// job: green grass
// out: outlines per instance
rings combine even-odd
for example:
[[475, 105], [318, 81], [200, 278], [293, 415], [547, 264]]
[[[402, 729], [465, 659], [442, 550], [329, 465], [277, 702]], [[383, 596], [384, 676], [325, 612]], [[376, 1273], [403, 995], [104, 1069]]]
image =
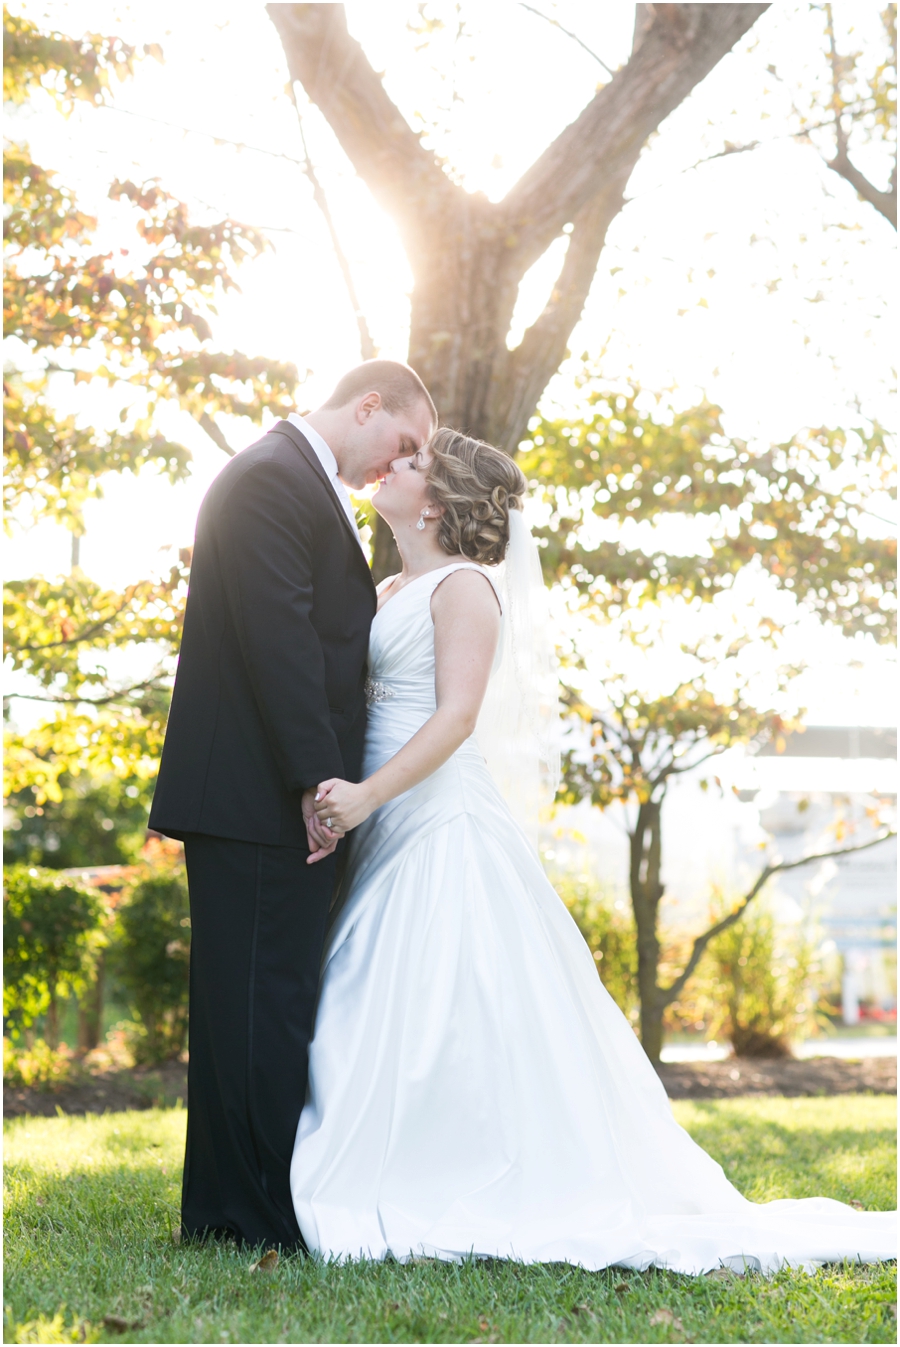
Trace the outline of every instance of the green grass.
[[[185, 1112], [175, 1109], [78, 1118], [16, 1119], [6, 1125], [6, 1341], [223, 1342], [676, 1342], [733, 1343], [892, 1342], [896, 1333], [894, 1268], [831, 1267], [810, 1275], [682, 1277], [666, 1273], [586, 1272], [564, 1265], [526, 1266], [497, 1262], [329, 1265], [292, 1257], [270, 1273], [249, 1270], [253, 1257], [231, 1246], [179, 1247], [170, 1238], [177, 1221]], [[723, 1163], [736, 1186], [754, 1199], [821, 1194], [884, 1209], [894, 1207], [894, 1101], [885, 1097], [844, 1097], [833, 1099], [746, 1099], [676, 1103], [674, 1112], [691, 1133]], [[123, 1334], [102, 1325], [111, 1314], [131, 1325]], [[659, 1310], [670, 1311], [673, 1322], [650, 1322]]]

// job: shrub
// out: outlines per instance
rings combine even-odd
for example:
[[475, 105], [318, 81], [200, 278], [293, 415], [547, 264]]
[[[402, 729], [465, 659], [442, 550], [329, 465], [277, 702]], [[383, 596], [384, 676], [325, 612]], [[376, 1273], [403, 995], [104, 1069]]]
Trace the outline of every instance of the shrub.
[[59, 1046], [59, 997], [84, 989], [103, 938], [100, 929], [103, 911], [100, 895], [85, 885], [51, 870], [14, 865], [4, 869], [4, 1012], [14, 1033], [29, 1029], [40, 1015], [46, 1014], [45, 1040], [53, 1050]]
[[639, 1012], [636, 940], [633, 920], [624, 903], [619, 904], [603, 896], [595, 883], [587, 876], [557, 876], [554, 886], [577, 924], [594, 958], [603, 984], [632, 1023], [636, 1023]]
[[709, 947], [706, 965], [709, 1027], [712, 1034], [723, 1033], [739, 1057], [790, 1056], [790, 1041], [802, 1030], [816, 1030], [819, 997], [816, 981], [819, 970], [814, 944], [801, 928], [780, 926], [770, 905], [751, 906], [745, 916], [715, 939]]
[[43, 1039], [38, 1039], [29, 1047], [17, 1048], [8, 1037], [3, 1039], [3, 1078], [5, 1083], [15, 1088], [30, 1087], [53, 1091], [74, 1080], [77, 1073], [75, 1060], [72, 1051], [64, 1044], [54, 1049]]
[[138, 1063], [158, 1063], [178, 1056], [184, 1048], [187, 1030], [190, 921], [184, 865], [169, 863], [140, 867], [117, 912], [115, 936], [111, 957], [112, 967], [139, 1021], [130, 1028], [131, 1048]]

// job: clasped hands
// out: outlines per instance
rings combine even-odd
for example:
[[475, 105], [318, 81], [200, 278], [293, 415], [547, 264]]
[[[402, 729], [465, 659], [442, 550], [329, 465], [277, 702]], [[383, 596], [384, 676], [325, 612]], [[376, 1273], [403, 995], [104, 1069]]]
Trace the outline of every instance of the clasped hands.
[[307, 832], [310, 853], [307, 864], [315, 863], [333, 852], [340, 837], [363, 822], [373, 811], [377, 804], [366, 782], [355, 784], [339, 778], [331, 778], [320, 783], [318, 787], [304, 792], [302, 798], [302, 810]]

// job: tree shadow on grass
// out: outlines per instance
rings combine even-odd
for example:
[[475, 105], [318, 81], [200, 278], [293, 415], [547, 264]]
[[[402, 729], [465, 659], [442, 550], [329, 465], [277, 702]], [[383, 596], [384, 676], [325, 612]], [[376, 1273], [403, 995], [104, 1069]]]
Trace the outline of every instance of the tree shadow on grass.
[[793, 1126], [770, 1117], [739, 1113], [722, 1114], [713, 1104], [695, 1101], [688, 1128], [693, 1139], [722, 1164], [732, 1182], [747, 1196], [758, 1201], [786, 1197], [824, 1196], [843, 1202], [860, 1201], [868, 1209], [892, 1210], [895, 1205], [896, 1162], [896, 1131], [888, 1126], [819, 1125], [806, 1119]]

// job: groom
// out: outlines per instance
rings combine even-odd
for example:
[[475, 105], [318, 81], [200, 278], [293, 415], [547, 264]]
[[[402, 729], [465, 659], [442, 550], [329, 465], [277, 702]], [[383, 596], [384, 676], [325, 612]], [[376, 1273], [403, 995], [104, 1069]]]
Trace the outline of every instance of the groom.
[[365, 677], [368, 637], [377, 599], [347, 491], [375, 481], [395, 458], [419, 450], [437, 424], [434, 404], [415, 371], [398, 362], [374, 359], [345, 374], [326, 404], [303, 418], [294, 414], [229, 462], [209, 489], [199, 512], [181, 652], [149, 827], [184, 841], [192, 923], [187, 1143], [182, 1196], [182, 1230], [186, 1238], [224, 1232], [248, 1243], [293, 1247], [301, 1240], [288, 1185], [291, 1155], [307, 1082], [307, 1059], [328, 907], [334, 885], [336, 837], [318, 823], [313, 806], [316, 783], [332, 776], [359, 781], [365, 726]]

